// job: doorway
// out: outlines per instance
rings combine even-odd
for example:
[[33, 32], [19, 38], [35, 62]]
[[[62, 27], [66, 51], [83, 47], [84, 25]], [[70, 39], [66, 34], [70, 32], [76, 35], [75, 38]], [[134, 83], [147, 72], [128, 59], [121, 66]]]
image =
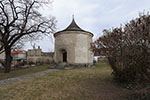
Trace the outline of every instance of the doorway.
[[63, 62], [67, 62], [67, 54], [66, 50], [62, 50], [62, 60]]

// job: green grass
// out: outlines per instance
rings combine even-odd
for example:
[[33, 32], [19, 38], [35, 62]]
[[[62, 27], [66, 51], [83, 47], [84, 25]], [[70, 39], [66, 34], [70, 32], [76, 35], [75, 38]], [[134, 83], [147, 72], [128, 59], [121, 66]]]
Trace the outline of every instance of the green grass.
[[112, 70], [110, 68], [107, 64], [101, 63], [102, 64], [98, 64], [94, 65], [97, 67], [87, 68], [83, 68], [68, 70], [60, 70], [55, 72], [51, 72], [44, 75], [39, 76], [32, 78], [27, 79], [12, 83], [3, 85], [0, 85], [0, 100], [123, 100], [117, 97], [120, 97], [120, 93], [125, 96], [124, 90], [121, 89], [112, 84], [112, 78], [111, 74]]
[[108, 64], [104, 63], [97, 63], [93, 66], [100, 68], [100, 67], [104, 67], [108, 68], [110, 66]]
[[10, 71], [10, 73], [2, 73], [1, 71], [0, 76], [0, 80], [7, 79], [7, 78], [11, 78], [19, 76], [33, 73], [42, 71], [47, 70], [50, 66], [54, 66], [52, 65], [42, 65], [40, 66], [36, 66], [28, 68], [23, 69], [15, 70]]

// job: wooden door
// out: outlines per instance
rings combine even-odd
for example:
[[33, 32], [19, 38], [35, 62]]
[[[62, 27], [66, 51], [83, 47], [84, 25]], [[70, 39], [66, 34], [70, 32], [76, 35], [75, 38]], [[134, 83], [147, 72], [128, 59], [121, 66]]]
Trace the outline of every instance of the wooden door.
[[63, 52], [63, 62], [67, 62], [67, 52]]

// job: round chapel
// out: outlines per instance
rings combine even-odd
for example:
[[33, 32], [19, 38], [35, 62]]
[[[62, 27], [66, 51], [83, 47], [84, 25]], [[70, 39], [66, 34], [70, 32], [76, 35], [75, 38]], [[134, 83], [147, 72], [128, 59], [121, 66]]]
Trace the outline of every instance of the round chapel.
[[73, 19], [70, 25], [65, 29], [61, 31], [59, 31], [54, 34], [55, 40], [55, 50], [54, 59], [56, 64], [67, 63], [65, 64], [74, 65], [78, 65], [89, 66], [93, 64], [93, 53], [91, 47], [93, 34], [90, 32], [86, 31], [82, 29], [78, 26], [73, 17]]

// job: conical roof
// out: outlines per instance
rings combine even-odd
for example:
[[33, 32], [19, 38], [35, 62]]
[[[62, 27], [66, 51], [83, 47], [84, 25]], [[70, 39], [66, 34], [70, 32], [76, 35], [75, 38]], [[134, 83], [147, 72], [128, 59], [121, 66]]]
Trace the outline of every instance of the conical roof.
[[65, 29], [62, 31], [85, 31], [81, 29], [76, 23], [74, 19], [74, 17], [70, 25]]
[[70, 31], [79, 31], [88, 33], [92, 35], [92, 36], [94, 35], [90, 32], [84, 30], [79, 27], [76, 23], [74, 19], [74, 16], [71, 23], [66, 29], [65, 29], [61, 31], [56, 32], [54, 35], [55, 38], [56, 34], [59, 34], [57, 33], [61, 34], [61, 32]]

